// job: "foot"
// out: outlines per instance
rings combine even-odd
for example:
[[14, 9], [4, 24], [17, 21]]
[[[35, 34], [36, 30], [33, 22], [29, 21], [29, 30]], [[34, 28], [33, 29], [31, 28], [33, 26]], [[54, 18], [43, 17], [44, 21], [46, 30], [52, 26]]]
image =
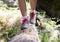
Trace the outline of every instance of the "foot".
[[36, 16], [35, 12], [31, 12], [30, 15], [30, 22], [31, 24], [35, 24], [36, 22]]
[[23, 19], [21, 25], [21, 30], [26, 29], [28, 26], [28, 17], [24, 18]]

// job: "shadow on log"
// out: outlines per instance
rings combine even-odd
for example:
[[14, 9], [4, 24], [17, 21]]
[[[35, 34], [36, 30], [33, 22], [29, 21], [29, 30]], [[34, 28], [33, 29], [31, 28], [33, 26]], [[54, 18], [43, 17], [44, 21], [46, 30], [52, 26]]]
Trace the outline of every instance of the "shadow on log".
[[35, 25], [31, 24], [29, 24], [28, 28], [20, 31], [18, 34], [19, 35], [17, 35], [13, 38], [12, 39], [10, 42], [41, 42], [38, 36], [38, 33], [36, 28]]

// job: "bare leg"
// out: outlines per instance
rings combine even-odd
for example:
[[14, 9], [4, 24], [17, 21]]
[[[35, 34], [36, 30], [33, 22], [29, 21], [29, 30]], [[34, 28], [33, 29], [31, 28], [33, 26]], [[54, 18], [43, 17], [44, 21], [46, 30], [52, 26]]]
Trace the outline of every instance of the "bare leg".
[[26, 9], [26, 5], [25, 1], [27, 0], [18, 0], [19, 7], [21, 11], [22, 15], [22, 16], [26, 16], [27, 14]]
[[26, 7], [26, 3], [24, 2], [27, 0], [18, 0], [19, 7], [22, 15], [23, 16], [21, 26], [21, 30], [22, 30], [28, 27], [28, 20]]
[[35, 24], [36, 22], [36, 17], [35, 10], [37, 2], [37, 0], [30, 0], [31, 9], [30, 16], [30, 23]]
[[31, 10], [35, 10], [37, 2], [37, 0], [30, 0]]

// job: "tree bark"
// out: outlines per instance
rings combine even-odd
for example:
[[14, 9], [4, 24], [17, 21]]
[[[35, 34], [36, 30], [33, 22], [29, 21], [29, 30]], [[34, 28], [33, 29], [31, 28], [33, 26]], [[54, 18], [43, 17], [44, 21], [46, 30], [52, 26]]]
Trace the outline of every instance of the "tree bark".
[[21, 30], [20, 33], [13, 38], [12, 38], [11, 42], [41, 42], [41, 41], [38, 36], [38, 32], [36, 28], [33, 24], [30, 24], [27, 29]]

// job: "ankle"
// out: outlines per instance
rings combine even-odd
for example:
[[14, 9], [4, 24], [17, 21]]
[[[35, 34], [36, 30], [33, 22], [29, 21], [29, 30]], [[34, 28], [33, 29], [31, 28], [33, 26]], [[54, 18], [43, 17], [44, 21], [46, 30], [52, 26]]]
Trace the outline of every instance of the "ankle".
[[34, 13], [35, 13], [35, 10], [32, 10], [29, 12]]
[[23, 16], [23, 19], [27, 18], [29, 16]]

